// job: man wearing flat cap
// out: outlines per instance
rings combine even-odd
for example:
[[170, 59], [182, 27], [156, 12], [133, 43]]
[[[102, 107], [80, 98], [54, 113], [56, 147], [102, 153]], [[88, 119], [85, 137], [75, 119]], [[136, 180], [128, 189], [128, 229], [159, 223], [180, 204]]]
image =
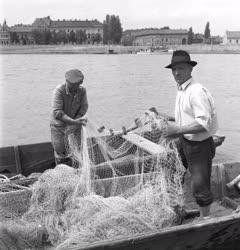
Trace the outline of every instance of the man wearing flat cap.
[[88, 104], [86, 92], [85, 88], [81, 86], [83, 82], [84, 78], [83, 74], [80, 70], [76, 69], [72, 69], [65, 73], [65, 83], [59, 85], [54, 89], [52, 97], [52, 110], [50, 127], [51, 129], [51, 138], [55, 156], [56, 164], [65, 163], [69, 163], [69, 160], [66, 149], [66, 139], [65, 137], [67, 129], [71, 126], [80, 127], [86, 124], [86, 118], [84, 118], [88, 108]]
[[199, 207], [200, 213], [200, 217], [207, 217], [210, 213], [210, 206], [213, 200], [210, 185], [211, 172], [212, 164], [212, 160], [215, 154], [215, 148], [212, 136], [214, 135], [218, 128], [217, 115], [213, 99], [209, 91], [198, 82], [194, 80], [191, 74], [193, 69], [197, 64], [197, 62], [191, 60], [189, 55], [186, 51], [178, 50], [173, 52], [171, 63], [166, 68], [171, 69], [178, 88], [175, 106], [175, 117], [169, 117], [169, 120], [176, 121], [174, 125], [169, 124], [163, 131], [163, 136], [170, 138], [179, 137], [180, 147], [180, 154], [185, 167], [188, 168], [191, 175], [192, 189], [193, 195]]

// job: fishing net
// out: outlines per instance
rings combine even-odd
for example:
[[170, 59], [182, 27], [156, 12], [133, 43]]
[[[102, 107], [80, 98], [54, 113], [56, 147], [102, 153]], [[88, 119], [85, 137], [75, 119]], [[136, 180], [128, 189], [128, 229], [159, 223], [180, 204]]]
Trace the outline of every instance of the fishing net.
[[121, 132], [99, 128], [90, 121], [83, 128], [70, 127], [67, 132], [66, 143], [68, 154], [72, 159], [73, 167], [61, 164], [52, 169], [45, 171], [31, 187], [31, 197], [28, 208], [21, 216], [8, 221], [8, 224], [0, 224], [0, 228], [4, 233], [0, 240], [0, 244], [5, 244], [7, 237], [15, 237], [17, 243], [23, 247], [34, 247], [49, 244], [61, 249], [66, 249], [73, 244], [83, 248], [87, 244], [133, 236], [149, 232], [177, 224], [181, 216], [179, 212], [184, 202], [182, 183], [184, 168], [173, 141], [168, 141], [161, 136], [161, 130], [169, 123], [166, 119], [153, 112], [147, 111], [127, 129], [123, 127]]

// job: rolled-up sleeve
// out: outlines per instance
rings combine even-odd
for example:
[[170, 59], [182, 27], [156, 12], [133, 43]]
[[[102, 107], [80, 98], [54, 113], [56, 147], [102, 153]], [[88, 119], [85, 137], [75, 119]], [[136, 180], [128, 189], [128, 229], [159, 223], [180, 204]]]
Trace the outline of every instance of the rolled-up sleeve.
[[77, 114], [77, 117], [81, 117], [85, 115], [88, 109], [88, 103], [86, 89], [84, 88], [82, 88], [81, 98], [81, 102], [80, 107]]
[[192, 107], [194, 115], [195, 120], [201, 125], [208, 131], [209, 131], [211, 126], [212, 120], [212, 111], [213, 113], [211, 101], [208, 95], [204, 89], [202, 88], [196, 88], [191, 94], [190, 100]]
[[58, 88], [57, 88], [53, 91], [52, 98], [52, 106], [53, 114], [54, 118], [59, 120], [64, 115], [63, 106], [63, 97], [60, 89]]

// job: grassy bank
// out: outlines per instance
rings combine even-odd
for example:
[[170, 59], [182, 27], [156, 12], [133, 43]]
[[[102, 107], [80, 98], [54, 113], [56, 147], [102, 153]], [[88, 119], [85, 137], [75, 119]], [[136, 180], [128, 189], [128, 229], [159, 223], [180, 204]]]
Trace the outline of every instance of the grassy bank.
[[[133, 54], [142, 49], [144, 50], [148, 48], [145, 46], [132, 46], [110, 45], [112, 46], [104, 45], [60, 45], [27, 45], [21, 46], [11, 45], [9, 46], [4, 46], [0, 47], [0, 54], [112, 54], [110, 53], [117, 54], [126, 54], [133, 53]], [[240, 45], [219, 45], [197, 44], [191, 45], [176, 45], [168, 46], [167, 50], [168, 49], [174, 50], [179, 49], [187, 50], [191, 53], [196, 53], [219, 54], [224, 53], [235, 54], [240, 54]], [[153, 53], [168, 53], [161, 50], [157, 50]]]

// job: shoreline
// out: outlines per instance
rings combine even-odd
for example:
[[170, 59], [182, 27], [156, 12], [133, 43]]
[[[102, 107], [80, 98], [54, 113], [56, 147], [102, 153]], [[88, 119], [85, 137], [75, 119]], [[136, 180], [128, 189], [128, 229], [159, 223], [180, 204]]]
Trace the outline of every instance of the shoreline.
[[[8, 46], [0, 46], [0, 54], [135, 54], [141, 50], [147, 50], [148, 46], [137, 46], [107, 45], [46, 45], [12, 45]], [[217, 45], [197, 44], [192, 45], [182, 45], [168, 46], [168, 48], [164, 50], [162, 49], [158, 49], [153, 52], [145, 54], [170, 54], [173, 50], [180, 49], [186, 50], [192, 54], [240, 54], [240, 45]]]

